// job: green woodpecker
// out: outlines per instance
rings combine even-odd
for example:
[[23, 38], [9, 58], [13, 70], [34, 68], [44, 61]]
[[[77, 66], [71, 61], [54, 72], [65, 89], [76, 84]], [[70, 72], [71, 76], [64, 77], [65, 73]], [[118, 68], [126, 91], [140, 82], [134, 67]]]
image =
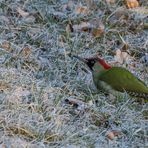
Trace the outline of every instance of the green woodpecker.
[[131, 96], [143, 98], [147, 100], [148, 100], [148, 88], [146, 85], [146, 84], [136, 77], [130, 72], [124, 68], [120, 67], [112, 67], [108, 64], [102, 59], [98, 56], [93, 57], [89, 58], [82, 58], [77, 56], [73, 56], [80, 60], [87, 64], [87, 65], [90, 69], [92, 73], [94, 83], [97, 89], [102, 91], [103, 90], [112, 93], [112, 91], [119, 92], [126, 92]]

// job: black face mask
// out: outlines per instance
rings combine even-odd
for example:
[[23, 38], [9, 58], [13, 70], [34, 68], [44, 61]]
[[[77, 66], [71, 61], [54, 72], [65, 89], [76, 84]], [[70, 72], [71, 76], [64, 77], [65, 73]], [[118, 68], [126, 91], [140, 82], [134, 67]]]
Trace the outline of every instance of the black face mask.
[[86, 63], [89, 68], [93, 71], [92, 67], [93, 67], [96, 61], [97, 60], [91, 60], [93, 59], [89, 60], [86, 62]]

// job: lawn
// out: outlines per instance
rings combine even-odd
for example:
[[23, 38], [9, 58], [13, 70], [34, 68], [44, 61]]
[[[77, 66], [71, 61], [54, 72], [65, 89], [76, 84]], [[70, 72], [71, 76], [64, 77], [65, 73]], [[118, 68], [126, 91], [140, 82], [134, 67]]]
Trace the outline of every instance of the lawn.
[[47, 147], [56, 148], [106, 148], [111, 147], [128, 148], [144, 148], [148, 147], [148, 103], [141, 102], [125, 93], [121, 95], [116, 96], [112, 94], [98, 93], [93, 83], [91, 72], [85, 64], [72, 56], [77, 54], [81, 57], [88, 57], [97, 54], [103, 58], [112, 65], [123, 67], [127, 69], [148, 85], [148, 9], [147, 0], [143, 0], [130, 4], [123, 0], [66, 0], [1, 0], [0, 3], [0, 97], [0, 147], [5, 148], [9, 147], [20, 148], [43, 148]]

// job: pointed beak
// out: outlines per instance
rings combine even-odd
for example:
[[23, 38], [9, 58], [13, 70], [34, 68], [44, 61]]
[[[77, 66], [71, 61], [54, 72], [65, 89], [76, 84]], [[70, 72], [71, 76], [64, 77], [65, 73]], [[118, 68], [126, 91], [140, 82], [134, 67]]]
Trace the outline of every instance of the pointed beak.
[[88, 60], [84, 58], [74, 55], [72, 56], [83, 62], [87, 64]]

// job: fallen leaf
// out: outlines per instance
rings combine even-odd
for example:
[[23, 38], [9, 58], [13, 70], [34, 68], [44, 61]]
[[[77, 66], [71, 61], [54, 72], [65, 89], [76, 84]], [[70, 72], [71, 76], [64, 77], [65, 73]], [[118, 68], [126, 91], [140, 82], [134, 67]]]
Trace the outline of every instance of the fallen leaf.
[[126, 4], [128, 8], [134, 8], [139, 7], [139, 4], [137, 0], [125, 0]]
[[107, 132], [107, 134], [106, 135], [109, 140], [115, 140], [113, 139], [117, 137], [122, 134], [121, 133], [120, 131], [119, 131], [114, 130]]
[[116, 50], [115, 61], [117, 62], [121, 64], [122, 64], [126, 61], [130, 59], [130, 55], [126, 52], [123, 52], [119, 49]]
[[22, 17], [26, 17], [30, 15], [28, 14], [30, 13], [26, 12], [19, 7], [18, 6], [17, 11]]
[[93, 28], [92, 31], [92, 35], [95, 37], [100, 37], [104, 32], [104, 26], [100, 26], [100, 28]]
[[94, 37], [100, 37], [104, 32], [105, 27], [104, 26], [102, 22], [100, 22], [102, 21], [96, 18], [94, 19], [93, 19], [90, 21], [88, 22], [91, 24], [91, 28], [92, 28], [91, 32]]
[[24, 47], [22, 50], [23, 54], [26, 58], [30, 55], [32, 49], [28, 47]]
[[85, 15], [90, 13], [89, 9], [85, 6], [80, 6], [76, 8], [75, 11], [76, 14], [85, 14]]
[[98, 37], [102, 35], [104, 32], [104, 28], [105, 28], [102, 22], [97, 19], [94, 19], [88, 22], [83, 22], [78, 25], [73, 25], [74, 32], [75, 31], [81, 31], [91, 33], [94, 37]]
[[3, 41], [0, 47], [6, 50], [6, 51], [11, 52], [12, 48], [11, 50], [11, 46], [10, 42], [6, 41]]
[[10, 89], [11, 88], [10, 84], [6, 83], [8, 82], [0, 81], [0, 91], [6, 91]]

